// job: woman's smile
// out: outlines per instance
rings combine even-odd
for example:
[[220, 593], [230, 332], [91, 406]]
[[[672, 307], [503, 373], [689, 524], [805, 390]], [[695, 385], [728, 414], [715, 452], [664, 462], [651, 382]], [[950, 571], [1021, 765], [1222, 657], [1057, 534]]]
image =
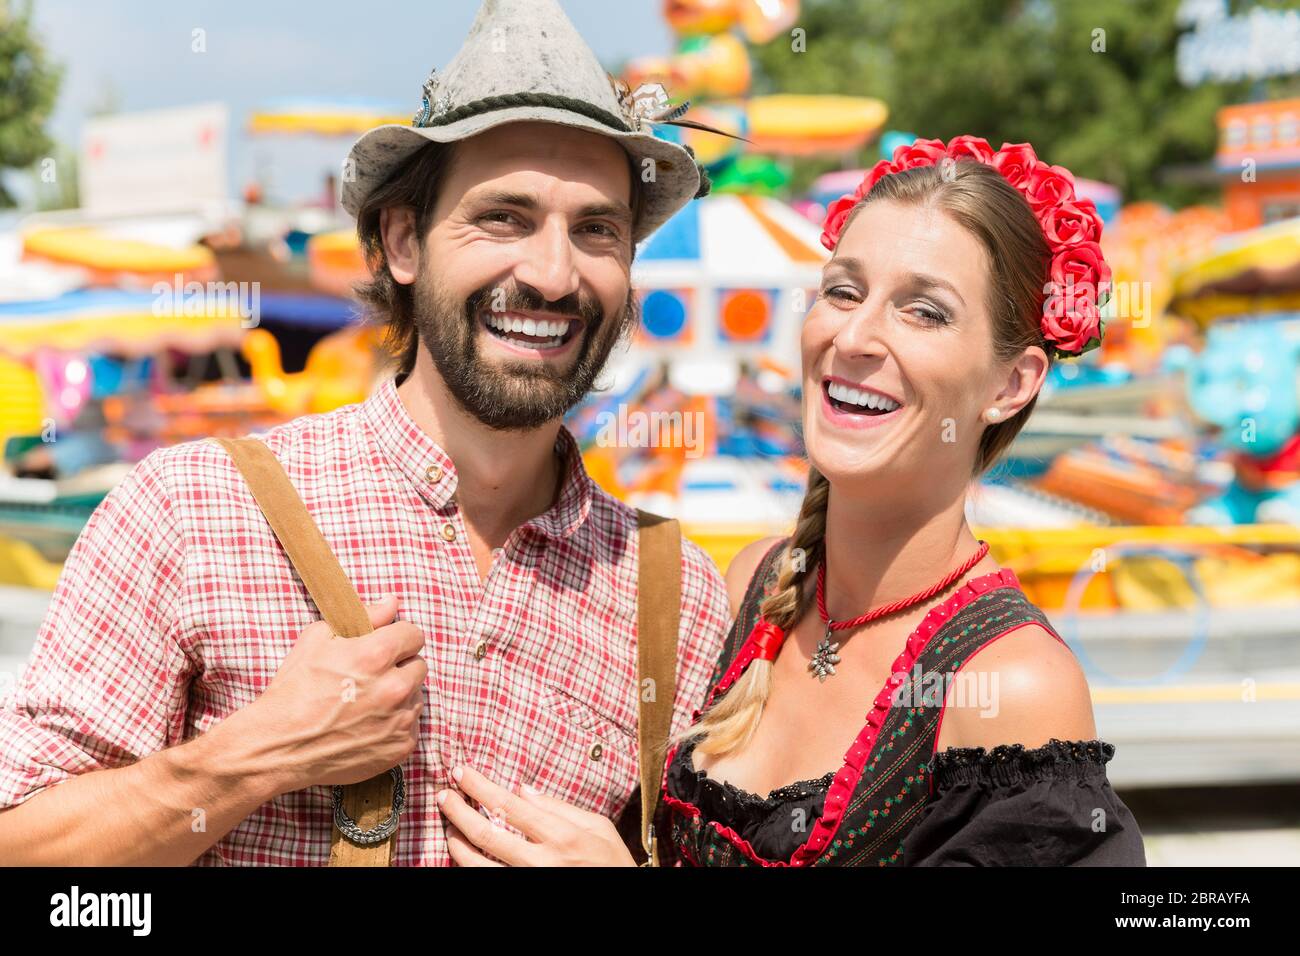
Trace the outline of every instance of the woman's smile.
[[868, 386], [853, 383], [846, 379], [828, 375], [822, 382], [820, 403], [823, 416], [830, 425], [839, 428], [863, 429], [879, 427], [896, 421], [904, 405], [893, 396]]

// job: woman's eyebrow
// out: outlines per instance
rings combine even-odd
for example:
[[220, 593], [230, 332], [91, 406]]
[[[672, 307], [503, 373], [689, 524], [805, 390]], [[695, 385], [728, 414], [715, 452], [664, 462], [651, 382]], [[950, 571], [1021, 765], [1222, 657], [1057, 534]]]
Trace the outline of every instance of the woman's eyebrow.
[[914, 286], [925, 288], [933, 288], [946, 290], [956, 297], [963, 307], [967, 307], [965, 301], [955, 286], [945, 280], [935, 276], [921, 273], [912, 273], [909, 277]]
[[[929, 288], [945, 290], [951, 293], [964, 308], [967, 304], [955, 286], [939, 277], [923, 273], [911, 273], [907, 277], [913, 287], [920, 288]], [[835, 256], [823, 266], [823, 278], [836, 271], [840, 271], [859, 276], [863, 274], [863, 263], [859, 258], [847, 256]]]
[[861, 260], [855, 257], [845, 256], [836, 256], [827, 262], [823, 267], [823, 275], [828, 274], [836, 269], [853, 274], [859, 275], [863, 272]]

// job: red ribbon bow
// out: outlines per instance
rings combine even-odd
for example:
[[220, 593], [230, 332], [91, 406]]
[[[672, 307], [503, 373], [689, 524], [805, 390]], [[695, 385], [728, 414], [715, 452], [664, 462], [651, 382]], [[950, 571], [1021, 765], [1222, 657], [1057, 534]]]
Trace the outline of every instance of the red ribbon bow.
[[770, 662], [774, 661], [784, 641], [786, 635], [782, 628], [760, 617], [751, 632], [750, 639], [755, 647], [756, 659], [763, 659]]

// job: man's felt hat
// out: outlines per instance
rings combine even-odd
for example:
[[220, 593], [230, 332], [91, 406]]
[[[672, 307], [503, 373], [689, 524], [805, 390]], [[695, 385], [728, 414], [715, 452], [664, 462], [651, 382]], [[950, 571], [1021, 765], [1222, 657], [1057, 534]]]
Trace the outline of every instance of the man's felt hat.
[[341, 177], [341, 205], [354, 217], [370, 192], [389, 178], [402, 162], [428, 142], [456, 142], [498, 125], [525, 120], [562, 124], [611, 137], [629, 153], [645, 194], [642, 212], [632, 231], [634, 243], [646, 237], [692, 199], [708, 193], [709, 180], [689, 149], [653, 135], [653, 124], [674, 122], [685, 110], [685, 106], [669, 107], [667, 93], [659, 84], [644, 84], [633, 92], [607, 73], [555, 0], [484, 0], [462, 47], [441, 74], [435, 69], [425, 82], [422, 103], [410, 126], [391, 123], [368, 131], [352, 146]]

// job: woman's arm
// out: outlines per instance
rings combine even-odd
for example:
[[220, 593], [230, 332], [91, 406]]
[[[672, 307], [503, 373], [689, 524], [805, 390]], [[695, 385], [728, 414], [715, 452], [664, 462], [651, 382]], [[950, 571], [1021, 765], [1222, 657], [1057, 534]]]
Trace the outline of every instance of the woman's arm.
[[932, 764], [935, 793], [903, 840], [903, 861], [907, 866], [1146, 866], [1144, 843], [1137, 821], [1106, 779], [1105, 766], [1115, 751], [1113, 745], [1097, 740], [1054, 740], [1034, 749], [1011, 744], [992, 748], [953, 748], [939, 752]]
[[973, 654], [959, 670], [962, 695], [949, 694], [941, 720], [931, 770], [934, 795], [903, 843], [905, 863], [916, 866], [1115, 866], [1145, 866], [1144, 844], [1137, 822], [1106, 779], [1105, 765], [1115, 749], [1097, 738], [1088, 684], [1075, 656], [1063, 642], [1041, 626], [1032, 623], [999, 636]]
[[[1053, 737], [1065, 740], [1095, 739], [1096, 729], [1088, 683], [1076, 658], [1070, 648], [1038, 624], [1029, 624], [1001, 635], [971, 655], [958, 671], [946, 698], [936, 745], [937, 752], [950, 747], [993, 747], [1000, 744], [1041, 745]], [[964, 693], [953, 693], [960, 687]]]

